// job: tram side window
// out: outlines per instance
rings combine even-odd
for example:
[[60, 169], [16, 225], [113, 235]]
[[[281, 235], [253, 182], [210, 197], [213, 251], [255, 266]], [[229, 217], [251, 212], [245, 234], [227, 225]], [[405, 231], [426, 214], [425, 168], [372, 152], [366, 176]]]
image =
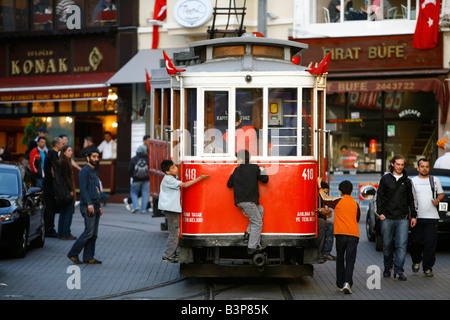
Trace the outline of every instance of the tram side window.
[[186, 89], [185, 94], [186, 97], [185, 102], [186, 103], [184, 116], [185, 120], [184, 128], [185, 132], [184, 152], [185, 156], [197, 156], [196, 149], [197, 123], [197, 89]]
[[312, 155], [312, 134], [313, 130], [312, 117], [312, 108], [313, 110], [312, 103], [313, 103], [312, 99], [313, 89], [304, 88], [302, 96], [302, 155], [307, 156]]
[[269, 104], [268, 127], [268, 151], [270, 156], [297, 156], [298, 152], [297, 147], [297, 119], [298, 117], [297, 88], [288, 88], [284, 89], [280, 88], [271, 88], [269, 91]]
[[263, 135], [262, 130], [263, 126], [262, 125], [263, 109], [262, 104], [263, 98], [262, 89], [258, 88], [250, 89], [248, 88], [236, 89], [236, 152], [242, 149], [248, 150], [252, 156], [257, 156], [262, 155], [262, 141]]
[[203, 152], [206, 154], [222, 154], [227, 152], [226, 144], [224, 139], [225, 135], [228, 130], [228, 116], [229, 96], [228, 91], [206, 91], [204, 98], [204, 133]]

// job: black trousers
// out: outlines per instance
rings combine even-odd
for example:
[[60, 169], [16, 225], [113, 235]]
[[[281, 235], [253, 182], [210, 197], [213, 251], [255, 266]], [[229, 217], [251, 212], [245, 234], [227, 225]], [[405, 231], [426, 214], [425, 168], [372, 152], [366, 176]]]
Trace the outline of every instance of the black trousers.
[[437, 237], [438, 219], [423, 219], [419, 218], [415, 227], [411, 231], [411, 244], [410, 251], [413, 263], [419, 263], [423, 261], [423, 271], [431, 270], [435, 263], [436, 259], [435, 254], [437, 243]]
[[352, 287], [353, 283], [353, 276], [354, 266], [356, 261], [357, 249], [359, 238], [355, 236], [343, 235], [335, 234], [336, 242], [336, 250], [337, 254], [336, 261], [336, 284], [338, 288], [342, 288], [345, 282], [348, 282]]

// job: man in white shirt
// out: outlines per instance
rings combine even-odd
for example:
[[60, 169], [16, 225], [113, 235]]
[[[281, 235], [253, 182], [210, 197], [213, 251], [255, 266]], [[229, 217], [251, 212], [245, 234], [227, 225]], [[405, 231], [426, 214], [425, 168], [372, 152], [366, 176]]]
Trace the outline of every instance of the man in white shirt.
[[440, 157], [435, 161], [434, 168], [449, 169], [450, 169], [450, 141], [448, 141], [444, 146], [446, 153]]
[[413, 272], [418, 272], [420, 267], [420, 263], [423, 262], [422, 266], [425, 276], [429, 277], [433, 277], [432, 269], [436, 259], [435, 254], [437, 242], [437, 231], [439, 216], [437, 208], [438, 204], [444, 197], [444, 192], [440, 181], [437, 177], [429, 176], [430, 166], [429, 160], [425, 158], [421, 158], [418, 162], [418, 175], [412, 179], [417, 200], [417, 225], [412, 229], [411, 240], [411, 246], [410, 250], [413, 263], [412, 268]]
[[115, 159], [116, 157], [116, 148], [117, 150], [116, 142], [112, 138], [111, 132], [107, 131], [104, 134], [104, 138], [105, 140], [98, 146], [98, 150], [102, 153], [102, 159]]

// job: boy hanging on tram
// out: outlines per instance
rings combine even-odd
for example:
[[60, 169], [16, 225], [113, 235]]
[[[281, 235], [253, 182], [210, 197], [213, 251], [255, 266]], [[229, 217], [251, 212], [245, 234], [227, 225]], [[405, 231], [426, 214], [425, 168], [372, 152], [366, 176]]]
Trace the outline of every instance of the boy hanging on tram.
[[260, 238], [263, 225], [263, 217], [264, 209], [259, 203], [259, 193], [258, 182], [267, 183], [269, 178], [264, 167], [261, 167], [255, 164], [250, 164], [250, 152], [247, 150], [240, 150], [237, 155], [239, 166], [235, 168], [227, 183], [227, 188], [234, 188], [234, 197], [235, 205], [240, 208], [242, 212], [249, 220], [249, 224], [243, 238], [248, 238], [248, 254], [254, 254], [260, 252], [265, 249], [265, 246], [260, 244]]

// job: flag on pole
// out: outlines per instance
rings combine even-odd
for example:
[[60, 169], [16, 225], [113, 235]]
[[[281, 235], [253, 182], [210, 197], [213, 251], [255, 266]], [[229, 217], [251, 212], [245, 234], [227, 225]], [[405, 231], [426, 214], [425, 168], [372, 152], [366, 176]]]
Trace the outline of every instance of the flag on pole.
[[412, 47], [418, 49], [430, 49], [436, 47], [438, 43], [439, 22], [440, 6], [440, 0], [420, 0], [419, 11], [416, 27], [413, 39]]
[[310, 67], [310, 68], [306, 70], [312, 74], [319, 75], [321, 75], [327, 72], [327, 71], [331, 57], [331, 52], [329, 52], [325, 58], [316, 66], [314, 67]]
[[148, 73], [147, 69], [145, 69], [146, 77], [146, 89], [147, 93], [150, 93], [150, 77]]
[[[155, 0], [154, 12], [153, 16], [153, 20], [162, 21], [166, 18], [167, 12], [167, 7], [166, 0]], [[156, 25], [153, 25], [153, 34], [152, 45], [152, 49], [157, 49], [159, 41], [159, 25], [154, 24]]]
[[169, 57], [167, 55], [164, 49], [163, 52], [165, 63], [166, 68], [169, 75], [175, 75], [179, 72], [187, 71], [184, 69], [176, 69]]

